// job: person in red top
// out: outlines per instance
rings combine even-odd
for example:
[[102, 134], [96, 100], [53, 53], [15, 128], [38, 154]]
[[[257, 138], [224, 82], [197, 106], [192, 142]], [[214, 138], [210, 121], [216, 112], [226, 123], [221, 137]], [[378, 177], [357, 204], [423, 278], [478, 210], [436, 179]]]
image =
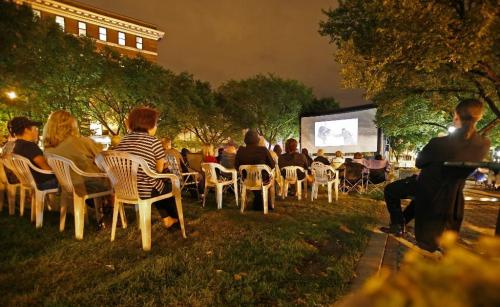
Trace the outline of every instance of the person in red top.
[[219, 163], [214, 155], [214, 150], [213, 145], [209, 144], [204, 144], [202, 147], [203, 162], [208, 163]]

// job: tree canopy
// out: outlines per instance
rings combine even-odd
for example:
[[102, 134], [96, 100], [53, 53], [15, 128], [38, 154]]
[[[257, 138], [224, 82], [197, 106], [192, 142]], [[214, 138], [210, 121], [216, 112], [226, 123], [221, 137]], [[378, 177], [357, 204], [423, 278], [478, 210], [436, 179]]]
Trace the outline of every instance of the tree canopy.
[[[481, 99], [488, 107], [483, 121], [478, 124], [484, 134], [488, 132], [492, 141], [498, 140], [500, 116], [500, 7], [497, 1], [463, 0], [437, 0], [431, 1], [411, 0], [395, 1], [373, 0], [360, 0], [344, 1], [340, 0], [338, 8], [324, 12], [328, 18], [320, 23], [320, 35], [328, 36], [337, 47], [336, 60], [343, 65], [342, 73], [344, 86], [365, 89], [367, 98], [378, 104], [377, 124], [385, 126], [387, 134], [416, 136], [419, 128], [426, 134], [430, 127], [422, 128], [427, 124], [434, 126], [450, 123], [453, 108], [460, 99], [475, 97]], [[401, 118], [407, 118], [406, 125], [401, 125]]]
[[313, 101], [314, 97], [312, 93], [312, 89], [295, 80], [285, 79], [284, 79], [271, 74], [267, 75], [260, 75], [239, 81], [231, 80], [219, 87], [218, 92], [221, 96], [224, 102], [226, 115], [242, 128], [252, 128], [257, 129], [260, 134], [264, 136], [269, 143], [274, 144], [278, 140], [287, 138], [298, 134], [299, 120], [300, 113], [304, 106], [309, 104]]

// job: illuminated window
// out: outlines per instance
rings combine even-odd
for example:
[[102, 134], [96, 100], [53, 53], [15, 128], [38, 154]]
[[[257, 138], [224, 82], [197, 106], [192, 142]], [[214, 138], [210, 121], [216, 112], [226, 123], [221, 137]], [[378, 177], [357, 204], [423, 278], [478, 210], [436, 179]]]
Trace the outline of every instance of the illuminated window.
[[63, 31], [65, 30], [65, 22], [64, 17], [58, 16], [55, 17], [55, 22], [60, 26]]
[[143, 49], [143, 41], [142, 37], [136, 37], [136, 48], [139, 49]]
[[84, 22], [78, 22], [78, 35], [81, 36], [86, 36], [86, 23]]
[[107, 29], [103, 27], [99, 27], [99, 40], [103, 41], [107, 41]]
[[125, 33], [121, 32], [118, 32], [118, 44], [124, 46], [125, 46]]
[[33, 10], [33, 13], [34, 17], [40, 19], [41, 17], [41, 12], [37, 10]]

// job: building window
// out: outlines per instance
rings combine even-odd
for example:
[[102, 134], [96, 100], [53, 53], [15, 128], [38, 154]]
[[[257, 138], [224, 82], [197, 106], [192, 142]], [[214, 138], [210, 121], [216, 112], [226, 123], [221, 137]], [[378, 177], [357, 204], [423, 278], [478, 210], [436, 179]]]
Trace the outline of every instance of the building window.
[[139, 49], [143, 49], [143, 41], [142, 37], [136, 37], [136, 48]]
[[126, 43], [125, 38], [125, 33], [121, 32], [118, 32], [118, 44], [124, 46], [125, 46]]
[[81, 36], [86, 36], [86, 23], [84, 22], [78, 22], [78, 35]]
[[35, 18], [36, 19], [40, 19], [41, 17], [41, 12], [37, 10], [33, 10], [33, 14]]
[[55, 22], [60, 26], [63, 31], [65, 30], [65, 22], [64, 17], [58, 16], [55, 17]]
[[107, 29], [103, 27], [99, 27], [99, 40], [103, 41], [107, 41]]

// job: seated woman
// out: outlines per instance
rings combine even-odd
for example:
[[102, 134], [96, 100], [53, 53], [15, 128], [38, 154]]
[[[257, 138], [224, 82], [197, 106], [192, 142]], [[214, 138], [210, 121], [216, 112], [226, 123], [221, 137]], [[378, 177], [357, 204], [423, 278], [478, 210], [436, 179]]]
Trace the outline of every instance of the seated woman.
[[278, 159], [279, 157], [282, 153], [282, 149], [280, 145], [278, 144], [276, 144], [273, 148], [273, 149], [270, 153], [272, 157], [276, 164], [278, 163]]
[[225, 167], [230, 169], [234, 169], [235, 167], [236, 148], [233, 144], [230, 144], [226, 145], [220, 159], [220, 164]]
[[201, 151], [203, 156], [203, 162], [206, 163], [219, 163], [214, 155], [214, 148], [212, 144], [203, 144], [202, 147]]
[[[150, 169], [154, 170], [159, 173], [162, 173], [164, 169], [164, 162], [165, 152], [159, 139], [154, 136], [156, 132], [159, 115], [157, 110], [147, 107], [137, 107], [128, 114], [127, 125], [130, 133], [124, 136], [122, 140], [115, 149], [142, 157], [147, 163]], [[141, 198], [149, 198], [171, 192], [171, 187], [162, 180], [149, 177], [139, 168], [137, 175], [137, 179], [139, 194]], [[154, 204], [160, 214], [164, 227], [169, 228], [178, 222], [178, 215], [174, 198], [170, 197], [156, 202]]]
[[324, 156], [324, 150], [322, 149], [318, 149], [317, 154], [317, 156], [314, 160], [314, 162], [319, 162], [325, 165], [330, 165], [330, 163], [328, 159]]
[[337, 151], [335, 152], [335, 156], [332, 160], [331, 165], [334, 169], [339, 169], [345, 161], [344, 157], [343, 159], [343, 154], [341, 151]]
[[308, 168], [310, 168], [311, 164], [312, 164], [313, 160], [309, 155], [308, 150], [306, 148], [302, 148], [301, 152], [305, 157], [308, 164]]
[[[84, 172], [95, 173], [100, 173], [102, 172], [94, 162], [96, 155], [102, 151], [102, 147], [94, 142], [93, 140], [87, 137], [80, 136], [77, 120], [69, 112], [62, 110], [54, 112], [50, 115], [44, 128], [43, 137], [43, 141], [45, 152], [61, 156], [74, 162], [76, 166]], [[109, 189], [109, 183], [107, 179], [101, 178], [84, 178], [77, 174], [72, 172], [71, 177], [77, 194], [81, 195], [103, 191]]]
[[[306, 158], [303, 154], [297, 152], [298, 143], [296, 139], [291, 138], [286, 141], [285, 146], [285, 154], [279, 155], [278, 164], [280, 169], [289, 166], [298, 166], [304, 168], [307, 172], [308, 164]], [[306, 177], [306, 173], [299, 171], [298, 170], [297, 176], [300, 181]], [[307, 180], [312, 183], [312, 178], [308, 175]], [[281, 172], [283, 176], [285, 176], [285, 172], [283, 169]]]

